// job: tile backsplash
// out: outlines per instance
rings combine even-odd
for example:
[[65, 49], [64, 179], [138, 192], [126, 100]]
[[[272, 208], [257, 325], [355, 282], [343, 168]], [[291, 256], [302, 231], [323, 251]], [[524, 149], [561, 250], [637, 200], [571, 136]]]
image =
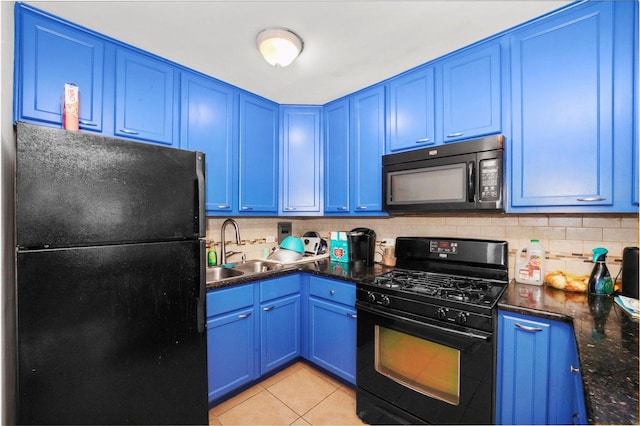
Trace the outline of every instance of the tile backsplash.
[[[513, 273], [515, 257], [520, 247], [525, 247], [530, 239], [539, 239], [546, 249], [546, 271], [560, 270], [576, 274], [589, 274], [592, 268], [591, 250], [596, 247], [605, 247], [609, 252], [607, 264], [614, 278], [618, 273], [621, 265], [623, 247], [638, 246], [639, 234], [638, 214], [610, 215], [574, 215], [568, 214], [538, 215], [444, 215], [379, 218], [335, 218], [331, 217], [307, 218], [281, 217], [277, 218], [245, 217], [234, 217], [239, 224], [243, 245], [237, 246], [229, 226], [224, 240], [228, 250], [243, 252], [248, 259], [261, 258], [265, 249], [270, 250], [277, 247], [277, 222], [292, 222], [293, 235], [300, 236], [309, 231], [316, 231], [328, 241], [330, 231], [346, 231], [358, 227], [367, 227], [374, 230], [379, 241], [383, 238], [395, 238], [399, 236], [425, 236], [474, 238], [504, 240], [509, 243], [510, 277]], [[220, 227], [225, 217], [208, 217], [207, 222], [207, 240], [213, 241], [218, 252], [220, 248]], [[276, 243], [266, 243], [266, 236], [276, 237]], [[234, 255], [228, 261], [240, 261], [240, 255]]]

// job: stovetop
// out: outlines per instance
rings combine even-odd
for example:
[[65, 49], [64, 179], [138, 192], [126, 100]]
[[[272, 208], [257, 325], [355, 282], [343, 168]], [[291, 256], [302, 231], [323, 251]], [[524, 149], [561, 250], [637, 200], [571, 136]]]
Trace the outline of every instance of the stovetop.
[[424, 271], [400, 269], [396, 269], [370, 280], [367, 284], [375, 287], [393, 289], [401, 293], [406, 292], [426, 296], [432, 299], [438, 299], [463, 302], [482, 306], [493, 307], [502, 294], [506, 286], [504, 282], [471, 277], [434, 273]]

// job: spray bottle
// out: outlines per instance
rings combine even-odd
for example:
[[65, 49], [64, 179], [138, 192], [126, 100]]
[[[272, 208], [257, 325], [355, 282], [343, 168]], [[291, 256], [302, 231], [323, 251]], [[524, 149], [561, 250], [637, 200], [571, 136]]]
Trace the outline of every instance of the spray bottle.
[[593, 258], [592, 260], [595, 264], [591, 273], [588, 284], [590, 293], [604, 295], [610, 295], [613, 291], [613, 282], [610, 274], [605, 262], [608, 250], [604, 248], [593, 248]]

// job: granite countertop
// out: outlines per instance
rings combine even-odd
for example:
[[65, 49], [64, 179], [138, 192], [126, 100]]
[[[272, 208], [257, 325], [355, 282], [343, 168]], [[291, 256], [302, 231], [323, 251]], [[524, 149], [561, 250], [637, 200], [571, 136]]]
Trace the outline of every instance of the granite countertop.
[[500, 309], [572, 323], [575, 332], [580, 362], [588, 420], [592, 424], [638, 424], [639, 398], [639, 369], [638, 322], [633, 319], [608, 297], [596, 299], [585, 293], [570, 293], [544, 286], [536, 286], [511, 282], [507, 290], [497, 306]]

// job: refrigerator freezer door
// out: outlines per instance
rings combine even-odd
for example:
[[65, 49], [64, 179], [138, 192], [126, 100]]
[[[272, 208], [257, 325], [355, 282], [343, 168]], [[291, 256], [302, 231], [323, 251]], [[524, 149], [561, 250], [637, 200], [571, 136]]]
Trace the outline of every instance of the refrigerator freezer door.
[[48, 248], [98, 245], [115, 243], [191, 239], [204, 236], [204, 154], [200, 153], [111, 138], [80, 132], [74, 132], [22, 123], [17, 123], [17, 190], [16, 198], [17, 242], [19, 248]]
[[18, 422], [22, 424], [208, 424], [207, 392], [206, 335], [204, 327], [205, 281], [204, 244], [200, 241], [182, 241], [19, 252], [17, 257], [18, 349]]

